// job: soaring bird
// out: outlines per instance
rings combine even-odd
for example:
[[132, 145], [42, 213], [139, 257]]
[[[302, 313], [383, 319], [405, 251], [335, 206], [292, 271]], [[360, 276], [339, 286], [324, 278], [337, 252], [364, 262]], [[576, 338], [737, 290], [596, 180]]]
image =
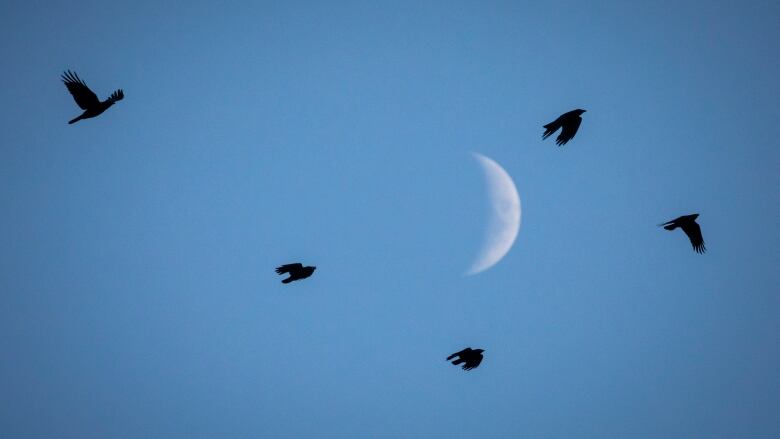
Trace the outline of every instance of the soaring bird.
[[582, 121], [581, 115], [587, 110], [577, 109], [563, 114], [554, 121], [542, 126], [546, 129], [543, 135], [543, 140], [550, 136], [560, 128], [561, 132], [556, 139], [556, 144], [559, 146], [563, 146], [575, 136]]
[[316, 269], [315, 266], [304, 266], [300, 263], [294, 263], [290, 264], [286, 264], [276, 268], [276, 273], [281, 275], [287, 273], [291, 276], [281, 281], [286, 284], [290, 282], [307, 278], [311, 276]]
[[452, 362], [453, 365], [463, 364], [462, 368], [467, 371], [478, 367], [483, 359], [483, 354], [482, 356], [483, 349], [472, 349], [469, 346], [461, 351], [454, 353], [447, 358], [447, 361], [453, 360], [455, 357], [459, 357]]
[[93, 91], [91, 91], [82, 79], [78, 77], [76, 73], [68, 70], [61, 77], [69, 92], [70, 92], [78, 106], [85, 111], [79, 116], [67, 122], [72, 124], [82, 119], [92, 118], [101, 114], [116, 102], [123, 99], [124, 95], [122, 89], [118, 89], [111, 94], [109, 98], [101, 102]]
[[706, 252], [706, 250], [700, 226], [695, 221], [700, 214], [692, 214], [679, 217], [671, 221], [659, 225], [659, 227], [663, 226], [667, 230], [673, 230], [679, 227], [682, 228], [683, 232], [687, 235], [695, 251], [700, 254]]

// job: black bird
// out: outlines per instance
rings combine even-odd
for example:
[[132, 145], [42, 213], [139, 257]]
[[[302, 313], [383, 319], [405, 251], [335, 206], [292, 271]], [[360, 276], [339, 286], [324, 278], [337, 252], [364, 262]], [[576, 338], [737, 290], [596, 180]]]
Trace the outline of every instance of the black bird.
[[124, 95], [122, 89], [115, 90], [108, 99], [101, 102], [93, 91], [91, 91], [82, 79], [78, 77], [76, 73], [68, 70], [61, 77], [68, 90], [72, 95], [78, 106], [85, 111], [79, 116], [67, 122], [72, 124], [80, 120], [95, 117], [101, 114], [116, 102], [123, 99]]
[[482, 356], [483, 349], [472, 349], [468, 347], [461, 351], [454, 353], [447, 358], [447, 361], [453, 360], [453, 358], [457, 357], [459, 358], [451, 362], [454, 366], [463, 363], [462, 369], [467, 371], [478, 367], [483, 359], [483, 354]]
[[688, 215], [682, 216], [666, 223], [658, 225], [670, 231], [680, 227], [688, 237], [695, 251], [700, 254], [706, 252], [706, 250], [700, 226], [695, 221], [700, 214], [692, 214]]
[[291, 264], [287, 264], [276, 268], [276, 273], [281, 275], [287, 273], [291, 276], [281, 281], [286, 284], [290, 282], [307, 278], [311, 276], [316, 269], [315, 266], [304, 266], [300, 263], [295, 263]]
[[554, 121], [542, 126], [546, 129], [543, 135], [543, 140], [551, 135], [561, 127], [561, 131], [556, 140], [556, 144], [559, 146], [563, 146], [575, 136], [582, 121], [581, 115], [587, 110], [577, 109], [563, 114]]

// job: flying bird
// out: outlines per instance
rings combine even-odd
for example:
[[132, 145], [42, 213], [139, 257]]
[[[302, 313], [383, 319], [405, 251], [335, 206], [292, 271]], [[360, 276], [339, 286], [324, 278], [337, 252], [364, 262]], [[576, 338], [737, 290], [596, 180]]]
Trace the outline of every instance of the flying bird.
[[290, 282], [307, 278], [311, 276], [316, 269], [315, 266], [304, 266], [300, 263], [294, 263], [290, 264], [286, 264], [276, 268], [276, 273], [281, 275], [284, 274], [289, 274], [290, 276], [282, 281], [282, 283], [286, 284]]
[[67, 122], [72, 124], [80, 120], [95, 117], [104, 112], [116, 102], [123, 99], [124, 95], [122, 89], [118, 89], [111, 94], [109, 98], [101, 102], [93, 91], [91, 91], [82, 79], [78, 77], [76, 73], [68, 70], [60, 76], [65, 85], [79, 107], [85, 111], [79, 116]]
[[695, 251], [700, 254], [706, 252], [703, 238], [699, 224], [695, 222], [699, 214], [688, 215], [682, 216], [666, 223], [660, 224], [659, 227], [663, 226], [667, 230], [674, 230], [679, 227], [682, 228], [683, 232], [687, 235]]
[[[469, 346], [461, 351], [452, 354], [445, 360], [449, 361], [453, 359], [452, 364], [455, 365], [463, 364], [462, 369], [467, 371], [478, 367], [483, 359], [483, 354], [482, 356], [483, 349], [472, 349]], [[456, 356], [459, 358], [453, 360]]]
[[559, 129], [561, 129], [561, 133], [557, 136], [556, 143], [559, 146], [563, 146], [575, 136], [582, 121], [581, 115], [587, 110], [577, 109], [563, 114], [554, 121], [542, 126], [546, 129], [543, 135], [543, 140], [550, 136]]

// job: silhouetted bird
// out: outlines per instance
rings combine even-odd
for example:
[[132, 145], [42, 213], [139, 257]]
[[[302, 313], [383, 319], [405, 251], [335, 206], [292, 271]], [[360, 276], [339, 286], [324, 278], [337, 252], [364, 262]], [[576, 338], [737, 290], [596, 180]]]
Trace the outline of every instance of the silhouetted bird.
[[680, 227], [690, 240], [694, 250], [699, 254], [706, 252], [703, 238], [700, 227], [695, 221], [700, 214], [692, 214], [690, 215], [682, 216], [666, 223], [658, 225], [670, 231]]
[[447, 358], [447, 361], [453, 360], [453, 358], [457, 357], [459, 358], [451, 362], [454, 366], [463, 363], [462, 369], [467, 371], [478, 367], [483, 359], [483, 354], [482, 356], [483, 349], [472, 349], [468, 347], [461, 351], [454, 353]]
[[587, 110], [577, 109], [560, 115], [555, 121], [553, 121], [543, 126], [546, 130], [543, 135], [543, 140], [551, 135], [560, 128], [561, 132], [555, 141], [558, 146], [564, 145], [575, 136], [582, 121], [581, 115]]
[[281, 267], [276, 268], [276, 273], [281, 274], [289, 273], [290, 276], [281, 282], [286, 284], [290, 282], [307, 278], [311, 276], [316, 269], [316, 267], [312, 266], [308, 266], [304, 267], [301, 263], [295, 263], [279, 266]]
[[92, 118], [101, 114], [116, 102], [123, 99], [124, 95], [121, 89], [114, 91], [108, 99], [100, 102], [96, 94], [89, 89], [82, 79], [79, 78], [76, 73], [68, 70], [61, 77], [68, 90], [72, 95], [78, 106], [85, 111], [79, 116], [67, 122], [72, 124], [82, 119]]

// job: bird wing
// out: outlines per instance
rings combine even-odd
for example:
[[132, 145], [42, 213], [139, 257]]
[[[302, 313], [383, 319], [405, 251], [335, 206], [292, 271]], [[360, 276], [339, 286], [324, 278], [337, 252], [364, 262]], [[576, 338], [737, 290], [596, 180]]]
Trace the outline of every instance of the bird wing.
[[470, 348], [466, 348], [458, 352], [451, 354], [447, 359], [448, 361], [452, 359], [457, 356], [460, 357], [461, 357], [464, 355], [469, 355], [467, 354], [473, 350]]
[[658, 224], [658, 227], [662, 227], [667, 230], [673, 230], [679, 226], [678, 222], [681, 218], [676, 218], [678, 219], [673, 220], [660, 224]]
[[706, 252], [700, 226], [694, 221], [689, 221], [681, 225], [683, 232], [688, 236], [691, 243], [694, 249], [698, 253], [702, 253]]
[[475, 368], [478, 367], [481, 362], [483, 358], [482, 354], [478, 354], [478, 355], [470, 357], [463, 366], [462, 366], [464, 370], [470, 370]]
[[280, 274], [289, 273], [290, 273], [296, 270], [301, 270], [303, 267], [301, 263], [294, 263], [292, 264], [287, 264], [276, 268], [276, 273]]
[[562, 130], [560, 134], [556, 140], [556, 144], [560, 146], [564, 145], [575, 136], [582, 121], [581, 117], [577, 117], [577, 118], [573, 120], [562, 125]]
[[559, 117], [559, 118], [543, 126], [546, 130], [543, 134], [543, 140], [547, 138], [561, 127], [561, 117]]
[[112, 93], [108, 100], [112, 102], [116, 102], [123, 99], [124, 98], [124, 94], [122, 89], [118, 89]]
[[67, 71], [61, 77], [68, 90], [71, 94], [79, 107], [84, 110], [91, 108], [99, 104], [99, 100], [96, 94], [90, 90], [83, 80], [80, 79], [75, 72]]

